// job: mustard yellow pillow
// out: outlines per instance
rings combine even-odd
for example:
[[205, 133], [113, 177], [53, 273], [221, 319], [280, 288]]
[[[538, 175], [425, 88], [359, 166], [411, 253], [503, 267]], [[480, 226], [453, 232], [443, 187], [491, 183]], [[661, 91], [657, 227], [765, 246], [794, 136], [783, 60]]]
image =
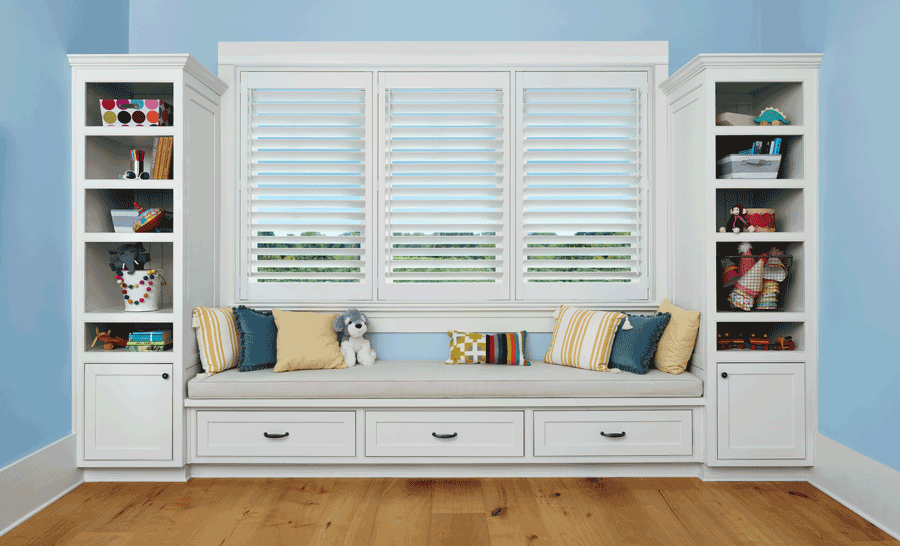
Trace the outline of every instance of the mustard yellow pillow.
[[544, 362], [598, 371], [609, 371], [607, 366], [618, 326], [626, 316], [621, 313], [585, 310], [562, 305], [554, 314], [556, 321], [550, 346], [544, 357]]
[[274, 371], [279, 372], [299, 370], [347, 368], [340, 351], [337, 336], [332, 326], [337, 314], [306, 312], [290, 312], [279, 310], [273, 310], [273, 315], [277, 329], [277, 360]]
[[693, 351], [700, 325], [700, 313], [686, 310], [676, 306], [667, 300], [664, 300], [658, 309], [658, 313], [671, 313], [671, 318], [659, 341], [654, 359], [655, 367], [665, 372], [678, 375], [685, 371]]

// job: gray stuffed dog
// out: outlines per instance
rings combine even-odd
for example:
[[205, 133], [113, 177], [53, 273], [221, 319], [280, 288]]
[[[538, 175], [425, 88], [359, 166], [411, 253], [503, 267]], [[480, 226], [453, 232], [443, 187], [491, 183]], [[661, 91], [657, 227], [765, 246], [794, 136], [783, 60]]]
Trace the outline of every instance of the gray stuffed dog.
[[377, 356], [369, 340], [362, 336], [368, 331], [368, 318], [356, 309], [349, 309], [336, 318], [333, 324], [333, 329], [339, 333], [339, 343], [341, 353], [348, 368], [358, 363], [367, 366], [373, 365]]

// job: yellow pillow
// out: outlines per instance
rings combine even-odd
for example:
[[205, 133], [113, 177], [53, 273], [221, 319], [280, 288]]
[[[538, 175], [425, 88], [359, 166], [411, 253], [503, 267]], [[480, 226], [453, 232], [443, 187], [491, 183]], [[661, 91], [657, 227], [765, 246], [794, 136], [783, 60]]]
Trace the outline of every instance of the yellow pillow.
[[237, 366], [240, 359], [240, 343], [232, 308], [214, 308], [198, 307], [193, 310], [192, 325], [195, 328], [202, 367], [206, 373], [212, 375]]
[[275, 309], [273, 315], [277, 329], [277, 360], [274, 371], [279, 372], [299, 370], [347, 368], [337, 340], [337, 334], [331, 326], [339, 314], [331, 314], [308, 312], [289, 312]]
[[700, 325], [700, 313], [685, 310], [672, 304], [669, 300], [664, 300], [658, 309], [658, 313], [671, 313], [671, 318], [659, 341], [654, 359], [655, 367], [665, 372], [678, 375], [685, 371], [693, 351]]
[[626, 315], [614, 312], [592, 311], [562, 305], [553, 315], [557, 319], [550, 346], [544, 357], [544, 362], [599, 371], [610, 371], [607, 367], [616, 331], [619, 325]]

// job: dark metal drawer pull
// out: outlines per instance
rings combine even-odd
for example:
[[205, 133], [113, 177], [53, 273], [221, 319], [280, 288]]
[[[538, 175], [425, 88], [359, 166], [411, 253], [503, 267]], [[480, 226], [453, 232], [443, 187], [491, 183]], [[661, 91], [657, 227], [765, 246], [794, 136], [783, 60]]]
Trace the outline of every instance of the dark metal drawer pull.
[[600, 435], [605, 437], [612, 438], [620, 438], [625, 436], [626, 434], [624, 431], [620, 433], [606, 433], [603, 431], [601, 431]]
[[289, 436], [289, 435], [288, 431], [282, 434], [271, 434], [267, 432], [264, 432], [264, 437], [272, 439], [284, 438]]
[[449, 434], [439, 434], [434, 432], [432, 433], [433, 437], [443, 439], [447, 439], [456, 437], [458, 435], [456, 432]]

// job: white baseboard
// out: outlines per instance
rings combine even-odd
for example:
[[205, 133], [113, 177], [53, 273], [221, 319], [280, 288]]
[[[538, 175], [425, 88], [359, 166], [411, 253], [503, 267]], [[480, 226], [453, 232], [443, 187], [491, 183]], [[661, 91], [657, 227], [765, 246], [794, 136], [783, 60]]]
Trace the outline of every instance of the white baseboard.
[[470, 465], [452, 464], [403, 465], [389, 464], [345, 465], [241, 465], [237, 464], [221, 465], [192, 465], [190, 475], [196, 478], [294, 478], [335, 477], [343, 478], [368, 477], [390, 478], [397, 477], [419, 478], [494, 477], [697, 477], [699, 472], [697, 463], [670, 463], [666, 464], [568, 464], [524, 465], [496, 464]]
[[84, 482], [82, 471], [76, 467], [76, 436], [71, 434], [0, 470], [0, 536], [2, 536]]
[[816, 465], [811, 472], [810, 483], [851, 510], [886, 532], [894, 538], [900, 540], [900, 471], [893, 469], [842, 444], [819, 433], [817, 441]]
[[84, 469], [84, 482], [95, 482], [187, 482], [191, 477], [190, 466], [175, 468], [92, 468]]

